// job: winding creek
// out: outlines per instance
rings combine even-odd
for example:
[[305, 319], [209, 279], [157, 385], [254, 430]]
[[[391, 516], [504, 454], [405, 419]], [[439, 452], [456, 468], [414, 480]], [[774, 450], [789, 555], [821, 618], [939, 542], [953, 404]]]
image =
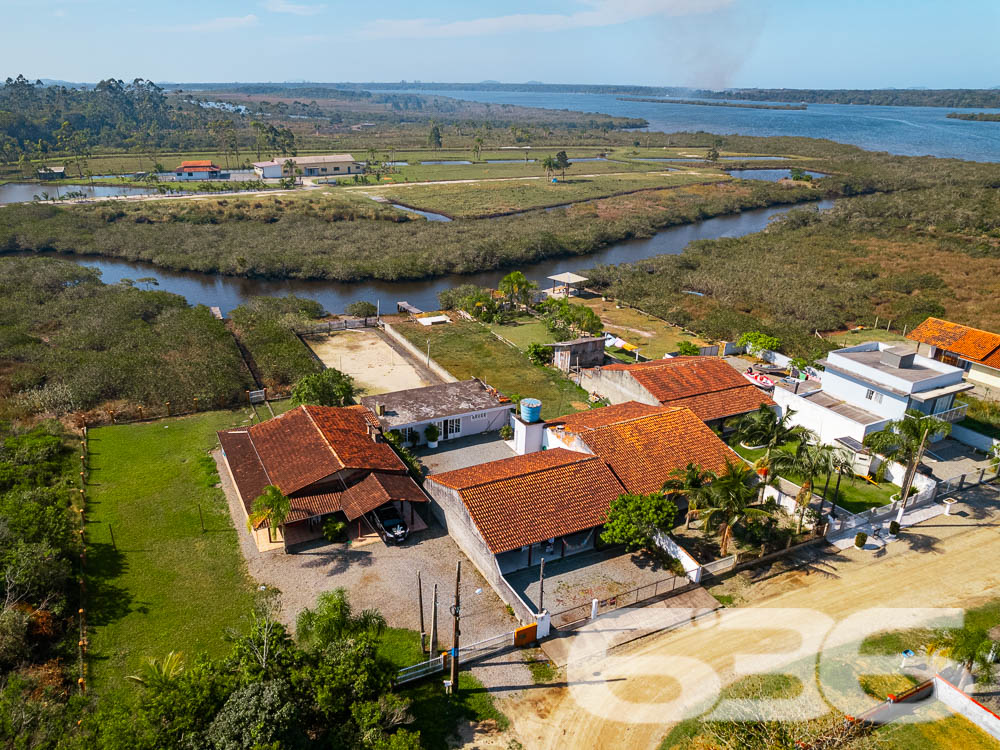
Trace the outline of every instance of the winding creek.
[[[63, 257], [100, 270], [105, 283], [115, 283], [123, 279], [156, 278], [159, 289], [184, 296], [190, 303], [217, 306], [227, 313], [251, 296], [294, 294], [319, 301], [329, 312], [341, 312], [353, 301], [364, 300], [380, 304], [382, 311], [395, 312], [397, 301], [405, 300], [422, 309], [436, 309], [438, 292], [465, 282], [494, 287], [510, 268], [467, 275], [454, 275], [423, 280], [394, 282], [370, 281], [351, 283], [313, 280], [273, 280], [236, 277], [205, 273], [170, 271], [148, 263], [137, 263], [105, 258], [42, 253], [51, 257]], [[742, 236], [763, 230], [773, 216], [785, 213], [798, 206], [776, 206], [708, 219], [701, 222], [665, 228], [650, 238], [622, 241], [589, 255], [550, 259], [521, 269], [542, 287], [549, 286], [548, 276], [568, 271], [578, 272], [595, 265], [633, 262], [661, 254], [679, 254], [688, 243], [695, 240]], [[835, 204], [831, 199], [804, 205], [826, 210]]]

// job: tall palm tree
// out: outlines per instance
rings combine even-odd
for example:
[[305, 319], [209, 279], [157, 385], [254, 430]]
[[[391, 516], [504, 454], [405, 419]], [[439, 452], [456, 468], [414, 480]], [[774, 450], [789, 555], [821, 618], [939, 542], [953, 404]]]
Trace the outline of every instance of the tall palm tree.
[[527, 279], [522, 271], [513, 271], [505, 276], [498, 284], [498, 290], [506, 296], [509, 304], [513, 307], [517, 304], [527, 305], [531, 299], [531, 291], [537, 288], [537, 284]]
[[752, 507], [757, 495], [757, 489], [749, 483], [754, 473], [742, 462], [736, 462], [728, 459], [725, 471], [714, 479], [707, 492], [706, 503], [701, 512], [704, 528], [709, 529], [716, 525], [721, 534], [720, 545], [720, 554], [726, 556], [734, 527], [753, 518], [765, 518], [770, 515], [768, 511], [759, 507]]
[[560, 167], [556, 159], [551, 155], [541, 159], [540, 165], [545, 171], [547, 180], [550, 178], [552, 173]]
[[[790, 424], [790, 420], [795, 411], [787, 408], [781, 417], [765, 404], [761, 404], [757, 411], [746, 414], [737, 423], [735, 436], [745, 447], [764, 447], [764, 452], [754, 463], [754, 470], [765, 479], [771, 470], [771, 458], [773, 451], [789, 443], [797, 441], [801, 444], [817, 440], [815, 433], [805, 427]], [[760, 482], [760, 500], [762, 503], [766, 482]]]
[[951, 433], [952, 424], [914, 409], [909, 409], [902, 420], [891, 421], [884, 429], [865, 436], [864, 445], [873, 450], [888, 461], [897, 461], [905, 464], [906, 469], [901, 487], [900, 516], [905, 507], [914, 476], [926, 443], [938, 436], [944, 437]]
[[675, 468], [663, 485], [662, 489], [665, 494], [684, 495], [687, 501], [687, 511], [685, 515], [685, 529], [689, 529], [692, 518], [697, 517], [700, 508], [708, 496], [708, 489], [710, 484], [715, 477], [714, 473], [704, 470], [698, 465], [690, 461], [685, 468]]
[[[837, 476], [835, 488], [831, 502], [831, 510], [839, 498], [839, 490], [842, 478], [847, 475], [853, 483], [854, 479], [855, 470], [855, 458], [853, 454], [845, 449], [835, 449], [833, 457], [833, 470]], [[820, 516], [822, 518], [827, 494], [825, 489], [820, 509]], [[827, 487], [830, 479], [828, 475]]]
[[812, 497], [814, 485], [817, 479], [825, 474], [831, 474], [834, 470], [834, 449], [830, 446], [812, 444], [803, 441], [793, 451], [786, 447], [775, 452], [771, 459], [772, 468], [779, 474], [793, 474], [803, 478], [796, 500], [798, 510], [796, 534], [801, 533], [804, 515]]
[[268, 523], [268, 535], [270, 541], [274, 541], [274, 531], [283, 525], [290, 511], [290, 500], [283, 494], [279, 488], [273, 485], [268, 485], [263, 489], [262, 494], [254, 500], [247, 523], [248, 529], [252, 531], [257, 529], [266, 522]]
[[343, 638], [361, 634], [368, 634], [379, 638], [387, 626], [386, 620], [378, 610], [368, 609], [354, 614], [345, 588], [338, 588], [319, 595], [315, 609], [306, 608], [299, 615], [296, 622], [296, 636], [300, 644], [312, 646], [317, 649], [321, 649]]
[[979, 684], [992, 683], [995, 673], [994, 656], [997, 643], [992, 640], [985, 629], [969, 628], [942, 630], [926, 647], [927, 656], [932, 659], [937, 653], [960, 664]]

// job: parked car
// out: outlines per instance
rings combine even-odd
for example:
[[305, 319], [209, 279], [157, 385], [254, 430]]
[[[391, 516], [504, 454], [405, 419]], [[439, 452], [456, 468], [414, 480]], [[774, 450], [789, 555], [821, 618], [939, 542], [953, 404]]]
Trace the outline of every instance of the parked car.
[[367, 518], [385, 543], [393, 543], [400, 544], [407, 538], [409, 531], [407, 524], [403, 520], [401, 515], [394, 505], [390, 503], [382, 506], [367, 514]]

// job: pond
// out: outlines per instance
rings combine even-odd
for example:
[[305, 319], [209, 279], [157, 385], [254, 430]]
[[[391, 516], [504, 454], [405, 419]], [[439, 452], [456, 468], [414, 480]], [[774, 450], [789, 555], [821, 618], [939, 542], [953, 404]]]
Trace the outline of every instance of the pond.
[[[415, 281], [370, 281], [351, 283], [316, 280], [276, 280], [245, 278], [194, 272], [169, 271], [148, 263], [135, 263], [100, 257], [39, 253], [53, 257], [66, 258], [100, 270], [105, 283], [115, 283], [124, 278], [135, 279], [153, 277], [159, 282], [156, 288], [184, 296], [191, 303], [218, 306], [226, 313], [253, 296], [295, 294], [317, 300], [330, 312], [342, 312], [350, 302], [362, 300], [380, 304], [383, 311], [396, 312], [396, 301], [405, 300], [423, 310], [437, 310], [437, 293], [465, 282], [493, 288], [511, 269], [502, 269], [467, 275], [455, 275]], [[548, 259], [536, 264], [522, 267], [524, 274], [544, 288], [551, 285], [548, 276], [570, 271], [579, 272], [596, 265], [635, 262], [661, 254], [678, 254], [693, 240], [741, 236], [763, 230], [772, 218], [801, 206], [778, 206], [708, 219], [700, 222], [666, 228], [649, 238], [618, 242], [590, 255]], [[835, 204], [830, 199], [805, 205], [825, 211]], [[513, 217], [496, 221], [516, 221]]]
[[[783, 179], [787, 179], [791, 177], [791, 170], [787, 169], [752, 169], [738, 170], [734, 169], [726, 172], [734, 177], [741, 179], [767, 181], [776, 182]], [[807, 170], [803, 170], [804, 173], [810, 176], [814, 179], [817, 179], [829, 176], [823, 173]]]
[[443, 160], [441, 161], [421, 161], [420, 164], [423, 165], [471, 165], [473, 162], [466, 160]]
[[536, 159], [487, 159], [486, 163], [496, 164], [517, 163], [532, 163], [536, 161]]
[[128, 195], [140, 195], [151, 194], [156, 191], [144, 188], [125, 186], [101, 186], [34, 183], [9, 183], [0, 186], [0, 204], [31, 202], [36, 194], [41, 198], [43, 192], [50, 196], [64, 196], [68, 193], [83, 193], [85, 197], [108, 197]]

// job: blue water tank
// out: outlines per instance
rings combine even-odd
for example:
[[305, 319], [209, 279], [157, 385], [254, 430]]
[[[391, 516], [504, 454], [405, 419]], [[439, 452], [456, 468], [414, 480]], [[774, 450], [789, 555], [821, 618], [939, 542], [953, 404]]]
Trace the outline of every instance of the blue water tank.
[[534, 398], [525, 398], [520, 401], [521, 418], [524, 422], [531, 423], [538, 421], [540, 417], [541, 401]]

